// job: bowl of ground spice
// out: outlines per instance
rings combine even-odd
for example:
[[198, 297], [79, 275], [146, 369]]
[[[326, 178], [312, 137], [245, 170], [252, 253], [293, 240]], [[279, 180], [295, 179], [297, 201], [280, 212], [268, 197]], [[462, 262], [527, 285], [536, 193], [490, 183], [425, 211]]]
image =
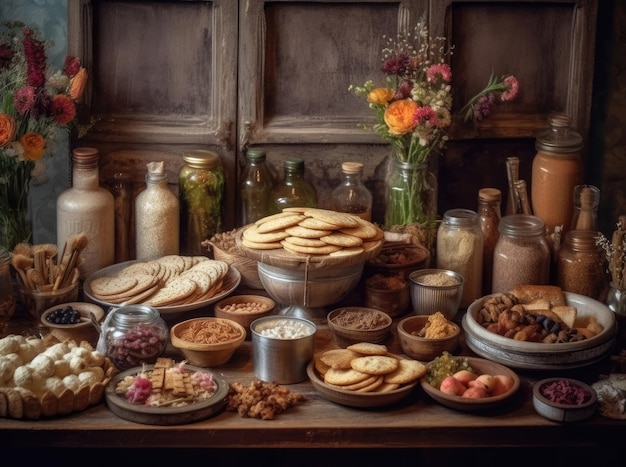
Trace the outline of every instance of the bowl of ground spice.
[[435, 269], [425, 269], [414, 271], [409, 274], [410, 292], [413, 311], [418, 315], [431, 315], [438, 311], [442, 313], [448, 320], [453, 320], [458, 311], [463, 294], [464, 279], [462, 275], [454, 271], [434, 268]]
[[402, 320], [398, 323], [397, 332], [399, 344], [404, 354], [411, 358], [422, 361], [430, 361], [440, 355], [445, 351], [451, 353], [458, 347], [461, 331], [459, 326], [455, 323], [449, 320], [439, 311], [431, 315], [427, 315], [410, 316]]
[[344, 348], [349, 345], [361, 342], [380, 343], [384, 342], [389, 335], [392, 322], [392, 318], [389, 315], [382, 311], [370, 308], [357, 306], [355, 307], [341, 307], [330, 312], [327, 316], [328, 325], [332, 332], [337, 345]]

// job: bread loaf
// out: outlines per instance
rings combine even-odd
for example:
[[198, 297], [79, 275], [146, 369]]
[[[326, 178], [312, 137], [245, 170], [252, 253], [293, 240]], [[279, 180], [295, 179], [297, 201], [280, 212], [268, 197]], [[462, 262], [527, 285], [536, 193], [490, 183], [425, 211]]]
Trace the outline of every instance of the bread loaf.
[[564, 293], [560, 287], [551, 285], [521, 285], [514, 288], [511, 292], [517, 299], [520, 304], [529, 304], [539, 300], [548, 301], [551, 307], [558, 306], [563, 306], [567, 305]]

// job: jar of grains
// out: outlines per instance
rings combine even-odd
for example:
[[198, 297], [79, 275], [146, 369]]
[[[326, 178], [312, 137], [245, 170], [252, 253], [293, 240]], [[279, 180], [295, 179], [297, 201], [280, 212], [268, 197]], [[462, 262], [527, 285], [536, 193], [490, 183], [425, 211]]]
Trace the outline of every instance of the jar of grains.
[[538, 216], [524, 214], [514, 214], [516, 215], [505, 216], [500, 220], [499, 229], [500, 235], [494, 251], [492, 293], [507, 292], [519, 285], [548, 285], [550, 275], [550, 248], [546, 239], [545, 224]]
[[501, 217], [501, 212], [502, 192], [496, 188], [483, 188], [479, 190], [478, 197], [477, 212], [479, 216], [479, 221], [483, 235], [483, 277], [482, 281], [483, 295], [489, 294], [491, 289], [492, 281], [493, 257], [495, 246], [499, 237], [499, 224]]
[[557, 285], [565, 291], [584, 295], [596, 299], [600, 299], [608, 282], [604, 261], [604, 255], [596, 243], [598, 236], [597, 231], [573, 230], [566, 233], [558, 253], [557, 272]]
[[452, 209], [445, 212], [437, 233], [437, 249], [436, 258], [437, 268], [451, 270], [463, 276], [464, 280], [463, 294], [460, 305], [461, 308], [465, 308], [482, 295], [483, 234], [480, 227], [478, 214], [474, 211], [467, 209]]

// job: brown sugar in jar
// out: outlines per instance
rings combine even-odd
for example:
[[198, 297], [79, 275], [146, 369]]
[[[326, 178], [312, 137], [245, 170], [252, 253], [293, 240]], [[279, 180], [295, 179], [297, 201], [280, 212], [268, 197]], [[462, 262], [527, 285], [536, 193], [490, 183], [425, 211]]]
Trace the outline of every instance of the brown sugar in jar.
[[558, 253], [557, 274], [557, 283], [564, 291], [584, 295], [592, 298], [599, 299], [608, 283], [605, 271], [604, 257], [596, 243], [598, 233], [594, 231], [573, 230], [566, 233]]

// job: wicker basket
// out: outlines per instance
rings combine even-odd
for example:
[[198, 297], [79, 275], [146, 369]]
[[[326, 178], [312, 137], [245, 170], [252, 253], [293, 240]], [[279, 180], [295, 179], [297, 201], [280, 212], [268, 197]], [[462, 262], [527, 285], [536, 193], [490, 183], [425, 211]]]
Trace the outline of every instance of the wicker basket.
[[249, 258], [241, 254], [237, 254], [225, 251], [213, 242], [209, 242], [213, 255], [213, 259], [223, 261], [234, 267], [240, 272], [242, 284], [252, 289], [264, 289], [258, 274], [257, 261]]

